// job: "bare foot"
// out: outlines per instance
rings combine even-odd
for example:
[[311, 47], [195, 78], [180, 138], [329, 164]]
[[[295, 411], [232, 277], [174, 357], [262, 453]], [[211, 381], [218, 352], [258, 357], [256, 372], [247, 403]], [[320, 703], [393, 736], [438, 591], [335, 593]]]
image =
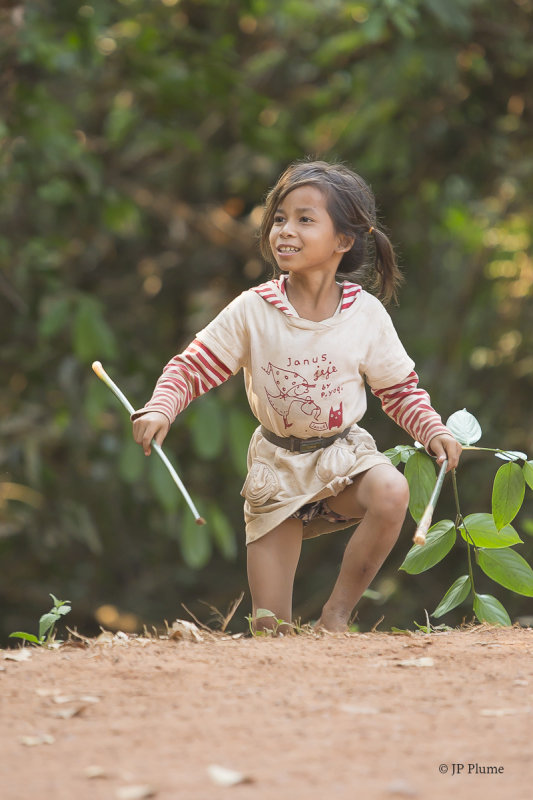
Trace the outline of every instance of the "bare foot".
[[348, 631], [348, 623], [345, 615], [344, 615], [339, 612], [329, 612], [323, 609], [321, 616], [314, 626], [317, 630], [323, 629], [329, 632], [344, 632]]

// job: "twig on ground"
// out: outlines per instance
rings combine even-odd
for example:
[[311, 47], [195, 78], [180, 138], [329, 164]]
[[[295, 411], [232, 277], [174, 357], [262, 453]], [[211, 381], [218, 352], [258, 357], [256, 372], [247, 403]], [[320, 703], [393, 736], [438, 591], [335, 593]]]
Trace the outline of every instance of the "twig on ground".
[[204, 601], [199, 601], [208, 607], [213, 613], [215, 615], [215, 619], [220, 622], [221, 628], [220, 627], [221, 632], [225, 632], [228, 625], [244, 597], [244, 591], [242, 591], [239, 597], [232, 601], [225, 616], [213, 605]]
[[379, 626], [384, 619], [385, 618], [383, 614], [375, 623], [371, 629], [370, 633], [371, 632], [372, 633], [376, 632], [377, 627]]

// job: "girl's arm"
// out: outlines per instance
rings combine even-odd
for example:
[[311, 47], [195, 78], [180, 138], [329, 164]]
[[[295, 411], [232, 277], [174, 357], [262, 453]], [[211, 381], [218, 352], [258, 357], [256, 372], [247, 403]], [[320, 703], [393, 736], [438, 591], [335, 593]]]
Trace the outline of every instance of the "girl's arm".
[[189, 404], [192, 400], [226, 381], [232, 374], [231, 370], [227, 367], [199, 340], [195, 339], [184, 351], [169, 361], [157, 382], [151, 399], [143, 408], [135, 412], [131, 417], [133, 424], [133, 435], [136, 442], [142, 445], [146, 455], [150, 455], [150, 444], [153, 438], [161, 445], [173, 421]]
[[250, 309], [250, 303], [262, 302], [253, 292], [245, 291], [224, 308], [197, 336], [185, 351], [171, 359], [158, 380], [151, 399], [144, 407], [132, 414], [134, 440], [143, 446], [145, 453], [149, 454], [152, 437], [159, 445], [163, 441], [171, 424], [179, 413], [184, 410], [191, 401], [224, 382], [247, 363], [249, 340], [246, 316], [254, 311]]
[[410, 434], [415, 441], [420, 441], [427, 450], [434, 453], [440, 463], [447, 457], [449, 461], [449, 469], [456, 468], [461, 451], [461, 446], [442, 422], [441, 418], [431, 405], [430, 397], [426, 391], [418, 387], [418, 375], [413, 370], [404, 381], [393, 386], [377, 390], [372, 390], [373, 394], [379, 398], [383, 409], [390, 418]]

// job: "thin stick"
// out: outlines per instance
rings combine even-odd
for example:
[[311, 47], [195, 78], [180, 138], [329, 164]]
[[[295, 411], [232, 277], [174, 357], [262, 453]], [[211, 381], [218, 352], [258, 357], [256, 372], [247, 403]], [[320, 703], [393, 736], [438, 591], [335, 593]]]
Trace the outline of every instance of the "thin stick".
[[[154, 450], [161, 459], [167, 468], [172, 478], [178, 487], [194, 516], [197, 524], [204, 525], [206, 521], [199, 514], [189, 494], [171, 463], [159, 444], [153, 440], [151, 444]], [[92, 368], [95, 373], [111, 390], [131, 415], [135, 410], [126, 397], [105, 371], [100, 361], [96, 361], [92, 363]]]
[[440, 470], [435, 486], [427, 506], [418, 524], [413, 540], [416, 545], [424, 545], [426, 541], [426, 536], [430, 526], [437, 501], [441, 491], [449, 460], [445, 459], [442, 464]]

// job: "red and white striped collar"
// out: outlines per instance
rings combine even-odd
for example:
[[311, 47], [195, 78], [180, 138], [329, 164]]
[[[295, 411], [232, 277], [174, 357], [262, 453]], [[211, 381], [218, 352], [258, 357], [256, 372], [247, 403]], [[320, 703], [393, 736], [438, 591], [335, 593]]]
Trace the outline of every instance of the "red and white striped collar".
[[[274, 279], [251, 289], [261, 296], [265, 300], [273, 305], [288, 316], [296, 316], [293, 312], [280, 296], [287, 297], [285, 285], [288, 275], [281, 275], [279, 279]], [[344, 311], [351, 307], [362, 289], [360, 285], [345, 280], [342, 285], [343, 292], [340, 310], [340, 312]]]

